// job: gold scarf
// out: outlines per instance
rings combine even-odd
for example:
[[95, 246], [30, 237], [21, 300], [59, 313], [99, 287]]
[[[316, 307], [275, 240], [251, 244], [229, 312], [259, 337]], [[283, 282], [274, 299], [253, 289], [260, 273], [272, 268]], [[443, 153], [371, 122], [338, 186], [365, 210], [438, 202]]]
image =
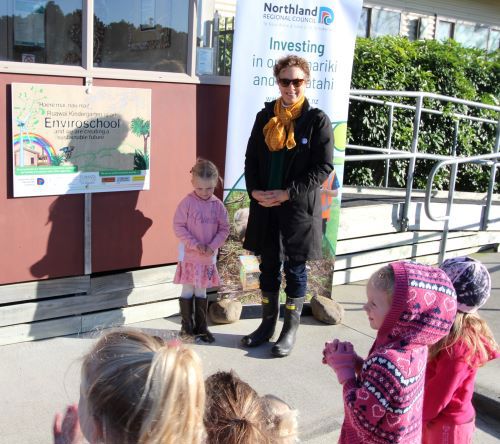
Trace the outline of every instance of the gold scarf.
[[300, 116], [305, 98], [305, 95], [297, 102], [289, 107], [283, 107], [281, 99], [277, 99], [274, 106], [274, 112], [275, 116], [271, 118], [265, 126], [263, 130], [265, 141], [270, 151], [278, 151], [284, 148], [291, 149], [297, 145], [294, 138], [294, 120]]

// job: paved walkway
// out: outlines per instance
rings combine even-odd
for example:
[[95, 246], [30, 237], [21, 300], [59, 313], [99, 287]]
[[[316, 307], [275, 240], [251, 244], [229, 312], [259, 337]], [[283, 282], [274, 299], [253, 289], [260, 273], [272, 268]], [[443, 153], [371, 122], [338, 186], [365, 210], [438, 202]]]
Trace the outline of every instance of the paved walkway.
[[[343, 325], [333, 326], [322, 325], [311, 317], [303, 317], [296, 347], [292, 355], [282, 359], [270, 358], [271, 344], [248, 350], [238, 347], [241, 336], [253, 330], [260, 322], [256, 319], [245, 319], [235, 324], [212, 326], [211, 331], [215, 334], [216, 342], [211, 345], [195, 344], [195, 349], [202, 357], [206, 376], [219, 369], [226, 370], [232, 368], [261, 394], [272, 393], [282, 398], [299, 410], [300, 433], [302, 442], [310, 444], [328, 444], [336, 442], [343, 415], [341, 389], [332, 371], [321, 363], [321, 352], [324, 342], [334, 337], [353, 342], [359, 354], [366, 354], [373, 340], [373, 331], [369, 329], [362, 307], [365, 297], [363, 282], [335, 287], [333, 297], [347, 308]], [[93, 335], [63, 337], [0, 347], [0, 397], [1, 401], [0, 428], [0, 444], [50, 444], [52, 419], [55, 412], [63, 410], [66, 404], [78, 401], [80, 357], [91, 347]], [[500, 340], [500, 253], [475, 255], [486, 264], [493, 276], [493, 294], [481, 313], [495, 333], [496, 339]], [[483, 404], [500, 420], [500, 384], [497, 379], [500, 372], [500, 359], [479, 370], [477, 389], [490, 403]], [[481, 412], [477, 421], [477, 429], [474, 444], [491, 444], [500, 442], [500, 426]], [[139, 323], [135, 326], [166, 337], [175, 336], [179, 329], [179, 319], [175, 317]]]

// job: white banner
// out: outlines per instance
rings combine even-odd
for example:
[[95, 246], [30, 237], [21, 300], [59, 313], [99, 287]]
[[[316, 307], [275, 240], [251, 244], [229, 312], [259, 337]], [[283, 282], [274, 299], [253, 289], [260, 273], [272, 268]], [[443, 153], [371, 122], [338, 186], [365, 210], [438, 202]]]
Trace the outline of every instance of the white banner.
[[264, 102], [273, 100], [279, 96], [279, 91], [274, 79], [272, 69], [277, 59], [288, 54], [295, 54], [304, 58], [310, 63], [311, 77], [305, 94], [312, 106], [319, 108], [326, 112], [332, 121], [335, 138], [334, 164], [338, 179], [342, 184], [349, 91], [354, 47], [362, 0], [314, 0], [290, 1], [238, 0], [233, 49], [225, 175], [225, 198], [231, 191], [246, 190], [243, 174], [246, 147], [256, 113], [263, 108]]

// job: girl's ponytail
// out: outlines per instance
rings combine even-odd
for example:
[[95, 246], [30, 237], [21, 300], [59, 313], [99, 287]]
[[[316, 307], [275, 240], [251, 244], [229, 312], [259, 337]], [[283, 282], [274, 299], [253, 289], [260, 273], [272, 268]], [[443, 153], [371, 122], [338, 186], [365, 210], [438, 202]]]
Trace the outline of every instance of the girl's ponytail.
[[205, 392], [200, 360], [197, 354], [192, 350], [183, 346], [180, 342], [167, 343], [157, 350], [152, 360], [148, 377], [145, 388], [144, 395], [149, 397], [150, 409], [143, 418], [138, 444], [173, 444], [178, 443], [197, 444], [202, 441], [203, 433], [203, 418], [205, 402]]
[[105, 333], [84, 360], [82, 368], [82, 395], [86, 397], [89, 413], [100, 423], [105, 434], [105, 442], [125, 444], [176, 444], [180, 442], [191, 444], [198, 444], [202, 441], [205, 394], [200, 358], [192, 350], [183, 346], [180, 342], [166, 343], [161, 339], [130, 329], [120, 329]]
[[223, 187], [223, 181], [220, 175], [217, 167], [214, 163], [209, 160], [198, 157], [196, 162], [194, 166], [191, 168], [190, 173], [194, 176], [206, 180], [213, 180], [215, 184], [220, 183]]

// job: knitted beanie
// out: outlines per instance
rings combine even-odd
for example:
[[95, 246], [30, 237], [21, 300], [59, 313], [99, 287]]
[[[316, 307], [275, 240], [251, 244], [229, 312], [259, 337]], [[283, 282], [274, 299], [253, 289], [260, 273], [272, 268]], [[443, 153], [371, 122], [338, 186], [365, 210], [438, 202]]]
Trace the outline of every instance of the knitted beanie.
[[459, 257], [445, 260], [440, 267], [448, 275], [454, 286], [457, 296], [457, 307], [459, 311], [467, 313], [472, 313], [477, 311], [486, 302], [490, 295], [491, 291], [491, 280], [489, 272], [481, 262], [469, 257]]

